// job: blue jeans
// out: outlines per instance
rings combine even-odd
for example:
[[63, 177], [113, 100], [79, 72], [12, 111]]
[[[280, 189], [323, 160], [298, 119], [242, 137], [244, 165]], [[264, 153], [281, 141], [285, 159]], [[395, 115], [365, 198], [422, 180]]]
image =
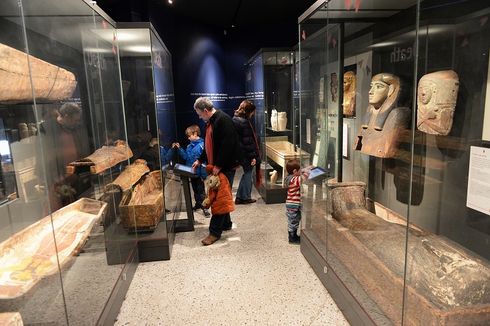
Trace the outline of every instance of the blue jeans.
[[299, 227], [299, 225], [301, 218], [301, 208], [286, 208], [286, 214], [288, 221], [288, 232], [296, 232]]
[[244, 172], [241, 178], [238, 189], [237, 188], [236, 198], [238, 198], [242, 200], [247, 200], [251, 199], [252, 183], [252, 173], [253, 169], [249, 169], [247, 172], [244, 168]]

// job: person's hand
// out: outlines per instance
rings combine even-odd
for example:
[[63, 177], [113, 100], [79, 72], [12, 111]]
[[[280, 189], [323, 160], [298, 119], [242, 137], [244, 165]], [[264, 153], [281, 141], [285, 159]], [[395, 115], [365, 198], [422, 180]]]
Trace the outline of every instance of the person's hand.
[[251, 166], [255, 166], [256, 164], [256, 159], [254, 159], [256, 158], [252, 159], [251, 164]]
[[195, 169], [200, 165], [200, 161], [198, 160], [197, 160], [192, 164], [192, 168]]
[[213, 169], [212, 174], [214, 175], [218, 175], [221, 169], [220, 167], [214, 166]]
[[180, 144], [177, 142], [176, 141], [175, 146], [177, 149], [180, 148]]

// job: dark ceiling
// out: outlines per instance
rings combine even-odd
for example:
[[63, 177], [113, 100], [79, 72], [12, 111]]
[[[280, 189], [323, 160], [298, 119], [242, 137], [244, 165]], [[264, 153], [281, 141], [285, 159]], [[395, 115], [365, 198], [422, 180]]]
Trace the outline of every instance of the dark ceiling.
[[[263, 26], [280, 23], [295, 24], [299, 16], [313, 4], [316, 0], [173, 0], [173, 4], [169, 4], [167, 0], [147, 0], [146, 6], [143, 0], [132, 0], [128, 1], [114, 0], [100, 0], [96, 2], [112, 17], [117, 21], [119, 19], [128, 20], [124, 15], [124, 11], [130, 11], [140, 16], [143, 21], [149, 14], [144, 12], [147, 7], [153, 8], [157, 7], [166, 12], [178, 16], [191, 18], [199, 22], [227, 29], [233, 25], [237, 27], [249, 27], [255, 25]], [[152, 2], [152, 6], [148, 6], [148, 2]]]

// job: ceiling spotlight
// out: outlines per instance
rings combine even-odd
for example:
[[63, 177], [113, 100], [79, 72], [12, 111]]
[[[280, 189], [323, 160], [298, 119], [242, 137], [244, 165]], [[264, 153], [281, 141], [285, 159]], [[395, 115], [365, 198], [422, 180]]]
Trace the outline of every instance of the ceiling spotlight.
[[168, 4], [173, 4], [173, 0], [168, 0]]

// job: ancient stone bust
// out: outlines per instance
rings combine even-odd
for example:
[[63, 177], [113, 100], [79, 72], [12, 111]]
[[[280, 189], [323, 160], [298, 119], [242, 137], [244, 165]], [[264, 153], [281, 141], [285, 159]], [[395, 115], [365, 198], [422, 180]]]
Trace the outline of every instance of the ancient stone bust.
[[365, 154], [383, 158], [391, 158], [396, 156], [398, 151], [398, 144], [403, 133], [408, 127], [410, 119], [410, 109], [405, 107], [397, 107], [397, 102], [400, 92], [400, 81], [398, 77], [392, 74], [386, 73], [381, 73], [374, 76], [371, 81], [371, 87], [369, 93], [369, 105], [367, 111], [364, 115], [362, 124], [356, 141], [355, 148]]
[[353, 71], [348, 71], [344, 73], [343, 82], [344, 95], [343, 100], [343, 115], [346, 117], [351, 117], [355, 115], [355, 106], [356, 84], [356, 77]]
[[369, 94], [369, 106], [362, 127], [364, 129], [371, 127], [376, 130], [381, 131], [388, 115], [393, 108], [398, 98], [400, 90], [400, 82], [397, 76], [387, 73], [376, 74], [372, 79]]
[[425, 133], [437, 135], [448, 135], [452, 128], [454, 112], [456, 104], [459, 86], [459, 79], [457, 74], [451, 70], [447, 70], [426, 74], [420, 79], [418, 87], [417, 102], [417, 128]]

